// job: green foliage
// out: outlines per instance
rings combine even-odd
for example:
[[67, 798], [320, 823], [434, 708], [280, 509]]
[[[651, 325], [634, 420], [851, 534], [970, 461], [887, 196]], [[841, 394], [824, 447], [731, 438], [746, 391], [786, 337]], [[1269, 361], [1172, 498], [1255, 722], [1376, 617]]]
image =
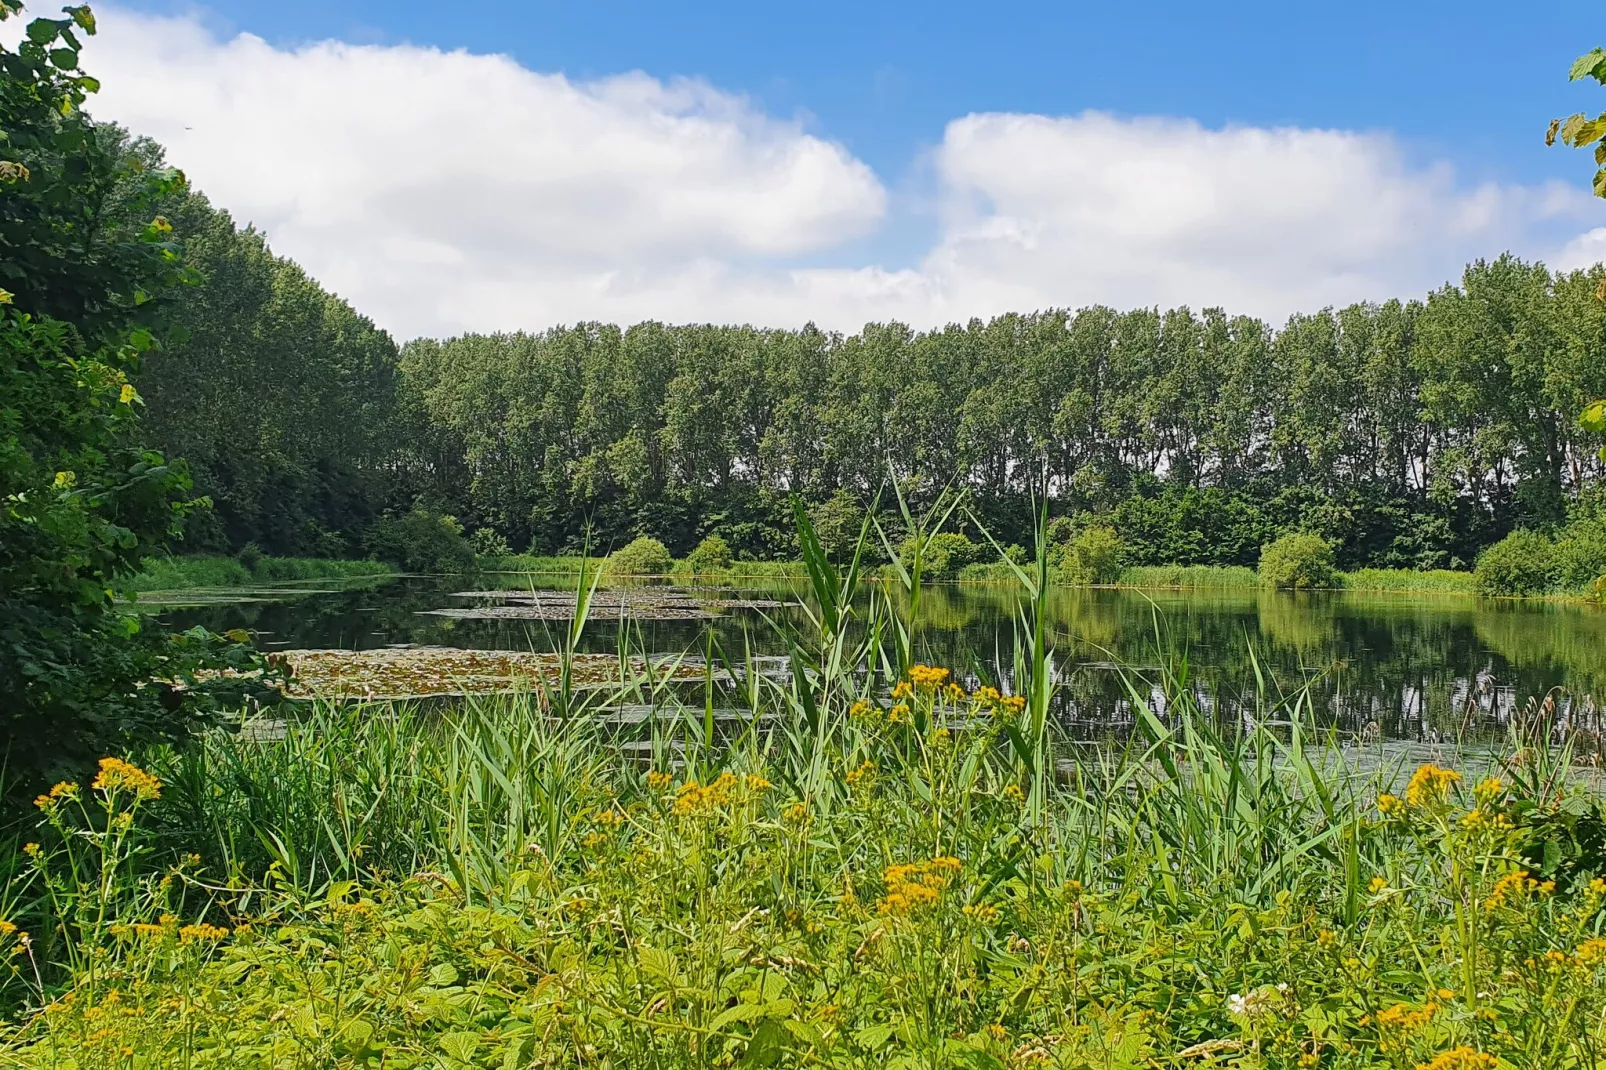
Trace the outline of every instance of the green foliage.
[[1295, 532], [1283, 536], [1262, 547], [1258, 570], [1261, 585], [1284, 589], [1333, 588], [1340, 586], [1340, 576], [1334, 564], [1334, 548], [1325, 538], [1309, 532]]
[[[199, 632], [177, 636], [117, 609], [117, 590], [143, 559], [159, 552], [194, 503], [185, 468], [139, 446], [141, 397], [131, 382], [164, 333], [169, 293], [190, 278], [158, 205], [184, 188], [177, 172], [139, 169], [109, 148], [79, 106], [98, 84], [77, 65], [82, 36], [95, 32], [89, 9], [77, 6], [60, 19], [35, 19], [15, 52], [0, 45], [0, 334], [0, 694], [0, 760], [13, 791], [80, 768], [108, 748], [181, 735], [215, 695], [196, 676], [208, 662], [248, 668], [252, 658], [245, 646]], [[243, 681], [220, 689], [238, 702]], [[0, 0], [0, 14], [16, 14], [13, 0]]]
[[504, 559], [512, 556], [512, 548], [504, 537], [493, 528], [482, 527], [475, 530], [470, 538], [471, 545], [476, 555], [483, 558]]
[[1107, 525], [1094, 524], [1085, 528], [1065, 544], [1060, 561], [1060, 571], [1065, 582], [1076, 585], [1114, 583], [1121, 575], [1124, 544], [1115, 529]]
[[1596, 577], [1606, 573], [1606, 517], [1597, 516], [1577, 520], [1563, 528], [1557, 535], [1554, 546], [1555, 583], [1564, 590], [1586, 590]]
[[1361, 569], [1342, 574], [1342, 586], [1347, 589], [1361, 591], [1403, 591], [1423, 593], [1452, 593], [1469, 594], [1477, 590], [1474, 574], [1467, 571], [1391, 569]]
[[685, 559], [686, 566], [695, 575], [716, 573], [729, 570], [732, 564], [732, 553], [729, 545], [720, 536], [710, 536], [701, 541]]
[[668, 575], [673, 567], [673, 560], [668, 550], [662, 542], [647, 536], [639, 536], [607, 557], [607, 571], [614, 577], [642, 577]]
[[1542, 533], [1518, 529], [1484, 551], [1478, 558], [1474, 572], [1476, 586], [1480, 593], [1493, 596], [1526, 596], [1547, 593], [1556, 581], [1557, 569], [1555, 546], [1551, 539]]
[[[940, 532], [926, 537], [922, 552], [921, 571], [923, 580], [946, 581], [957, 579], [964, 568], [979, 561], [983, 554], [983, 548], [961, 533], [953, 532]], [[915, 537], [911, 536], [900, 543], [899, 556], [904, 568], [912, 569], [917, 545]]]
[[1117, 581], [1123, 586], [1157, 588], [1190, 588], [1213, 589], [1252, 588], [1259, 586], [1259, 577], [1254, 569], [1244, 566], [1133, 566], [1123, 569]]
[[[1585, 113], [1577, 113], [1564, 120], [1552, 120], [1546, 136], [1546, 145], [1553, 145], [1559, 135], [1562, 142], [1572, 147], [1582, 149], [1595, 146], [1595, 160], [1600, 166], [1595, 175], [1593, 189], [1596, 196], [1606, 197], [1606, 110], [1592, 119]], [[1606, 50], [1596, 48], [1574, 61], [1569, 73], [1569, 80], [1576, 81], [1591, 78], [1606, 87]]]
[[432, 574], [472, 573], [476, 568], [474, 549], [463, 535], [462, 525], [451, 515], [438, 513], [423, 507], [417, 507], [400, 516], [382, 518], [368, 534], [368, 549], [376, 558], [394, 565], [406, 572]]
[[347, 578], [390, 574], [394, 570], [388, 565], [374, 560], [343, 560], [286, 558], [258, 555], [248, 565], [244, 559], [212, 555], [187, 555], [148, 558], [142, 562], [141, 570], [126, 581], [125, 589], [136, 592], [161, 591], [205, 587], [243, 587], [255, 582], [277, 582], [301, 580]]
[[1034, 811], [1006, 754], [1022, 701], [989, 688], [952, 692], [945, 671], [918, 665], [892, 694], [821, 691], [834, 727], [818, 782], [790, 783], [806, 732], [728, 751], [665, 752], [647, 768], [612, 751], [606, 727], [578, 708], [557, 719], [529, 698], [479, 706], [457, 726], [396, 706], [316, 711], [277, 738], [217, 731], [192, 750], [140, 766], [106, 765], [94, 784], [65, 784], [42, 802], [39, 846], [29, 858], [28, 957], [17, 932], [0, 929], [0, 995], [52, 1006], [0, 1033], [0, 1055], [22, 1066], [113, 1065], [391, 1064], [632, 1068], [760, 1064], [849, 1068], [1019, 1065], [1016, 1051], [1053, 1051], [1067, 1068], [1184, 1065], [1200, 1051], [1254, 1051], [1265, 1066], [1299, 1067], [1313, 1049], [1347, 1070], [1399, 1070], [1464, 1047], [1513, 1066], [1583, 1066], [1606, 1039], [1606, 899], [1596, 879], [1606, 846], [1600, 813], [1549, 750], [1489, 771], [1356, 769], [1343, 748], [1305, 736], [1295, 699], [1259, 711], [1280, 727], [1219, 736], [1174, 675], [1128, 683], [1165, 688], [1169, 727], [1141, 701], [1140, 755], [1111, 750], [1085, 762]]

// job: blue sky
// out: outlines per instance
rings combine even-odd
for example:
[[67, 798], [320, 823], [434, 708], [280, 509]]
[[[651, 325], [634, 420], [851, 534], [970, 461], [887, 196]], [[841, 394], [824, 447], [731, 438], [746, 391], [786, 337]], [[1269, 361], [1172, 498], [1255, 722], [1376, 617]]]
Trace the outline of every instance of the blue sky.
[[[807, 269], [906, 273], [866, 283], [903, 293], [889, 313], [941, 318], [996, 311], [1007, 300], [1211, 303], [1236, 298], [1268, 316], [1328, 295], [1326, 289], [1284, 293], [1228, 272], [1189, 291], [1181, 264], [1145, 283], [1140, 262], [1120, 265], [1120, 286], [1037, 263], [938, 277], [970, 237], [1007, 231], [1036, 252], [1051, 241], [1085, 261], [1133, 250], [1129, 231], [1098, 235], [1071, 221], [1079, 210], [1144, 217], [1146, 207], [1072, 189], [1065, 204], [1047, 203], [1055, 169], [1110, 151], [1108, 168], [1164, 179], [1165, 155], [1140, 141], [1174, 137], [1179, 128], [1142, 124], [1167, 117], [1194, 120], [1202, 133], [1176, 159], [1181, 196], [1198, 172], [1214, 204], [1237, 203], [1249, 229], [1288, 227], [1290, 237], [1344, 228], [1347, 213], [1402, 188], [1397, 214], [1368, 223], [1379, 235], [1424, 215], [1419, 205], [1460, 199], [1411, 243], [1408, 272], [1386, 242], [1336, 249], [1319, 265], [1334, 301], [1390, 296], [1382, 290], [1430, 286], [1453, 276], [1466, 257], [1510, 246], [1525, 254], [1582, 264], [1606, 245], [1606, 206], [1558, 197], [1585, 188], [1593, 166], [1584, 154], [1542, 145], [1546, 121], [1575, 110], [1606, 108], [1606, 93], [1564, 80], [1571, 59], [1606, 39], [1606, 6], [1569, 0], [1536, 7], [1508, 3], [967, 4], [483, 3], [472, 6], [345, 0], [214, 0], [208, 3], [122, 0], [120, 13], [173, 16], [202, 27], [219, 48], [246, 32], [288, 57], [326, 40], [390, 51], [401, 45], [508, 55], [528, 71], [587, 87], [636, 70], [665, 85], [691, 77], [749, 109], [737, 127], [760, 118], [830, 145], [872, 174], [883, 201], [871, 206], [849, 175], [826, 225], [799, 216], [796, 227], [823, 226], [821, 241], [686, 239], [681, 264], [714, 264], [720, 280]], [[1251, 206], [1264, 192], [1231, 190], [1232, 174], [1258, 166], [1255, 151], [1231, 152], [1211, 136], [1225, 129], [1343, 131], [1362, 140], [1317, 159], [1366, 159], [1332, 168], [1352, 194], [1256, 219]], [[147, 98], [107, 110], [162, 137], [215, 197], [294, 243], [305, 221], [256, 203], [206, 146], [187, 147], [183, 125], [164, 123]], [[1119, 128], [988, 131], [968, 151], [958, 147], [956, 120], [981, 112], [1055, 121], [1105, 112]], [[286, 250], [350, 290], [365, 269], [309, 244]], [[540, 324], [565, 317], [556, 293], [535, 312], [495, 311], [495, 326]], [[1197, 218], [1177, 240], [1142, 252], [1153, 260], [1200, 256]], [[676, 319], [671, 293], [691, 292], [657, 279], [639, 312]], [[1027, 160], [1047, 170], [1029, 191], [1013, 187], [1011, 173]], [[842, 308], [843, 323], [882, 306], [857, 297]], [[796, 318], [793, 305], [778, 299], [754, 318]], [[397, 330], [445, 330], [468, 325], [422, 318]], [[758, 140], [781, 152], [787, 137], [772, 130]], [[764, 230], [770, 220], [736, 220], [732, 229]], [[740, 314], [715, 301], [705, 314]], [[909, 304], [913, 290], [942, 301]], [[621, 246], [621, 264], [635, 264], [635, 250]], [[1317, 173], [1295, 166], [1289, 181]], [[1025, 280], [1057, 279], [1034, 290]]]
[[1424, 153], [1452, 158], [1471, 175], [1530, 180], [1550, 176], [1579, 181], [1586, 161], [1542, 145], [1547, 118], [1589, 106], [1593, 94], [1564, 80], [1573, 57], [1606, 40], [1606, 4], [1568, 0], [1533, 6], [1507, 2], [1193, 3], [805, 3], [488, 3], [448, 5], [401, 0], [220, 0], [202, 5], [147, 1], [126, 6], [159, 12], [204, 11], [217, 29], [249, 31], [281, 45], [332, 37], [360, 43], [413, 43], [511, 54], [526, 66], [586, 79], [638, 69], [663, 78], [688, 74], [754, 97], [773, 113], [807, 115], [813, 129], [840, 141], [884, 175], [896, 176], [955, 116], [975, 111], [1078, 112], [1089, 108], [1122, 114], [1186, 115], [1213, 126], [1231, 123], [1389, 129], [1409, 139]]

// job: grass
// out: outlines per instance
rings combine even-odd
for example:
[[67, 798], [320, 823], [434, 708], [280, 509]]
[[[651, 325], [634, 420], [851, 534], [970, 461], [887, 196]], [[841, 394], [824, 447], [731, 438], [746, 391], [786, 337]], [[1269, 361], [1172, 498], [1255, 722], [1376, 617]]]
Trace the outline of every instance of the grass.
[[1361, 569], [1343, 574], [1343, 586], [1347, 589], [1374, 591], [1404, 591], [1416, 593], [1444, 593], [1473, 594], [1477, 592], [1472, 572], [1444, 570]]
[[238, 558], [219, 555], [188, 555], [145, 559], [141, 572], [130, 578], [128, 589], [140, 592], [173, 590], [208, 587], [239, 587], [256, 583], [370, 576], [393, 574], [395, 570], [386, 564], [371, 560], [343, 560], [261, 556], [249, 567]]
[[1259, 586], [1259, 579], [1254, 569], [1238, 566], [1173, 565], [1169, 566], [1135, 566], [1124, 569], [1117, 582], [1121, 586], [1148, 588], [1209, 588], [1216, 589], [1254, 587]]
[[[1024, 594], [1014, 638], [964, 680], [919, 661], [919, 560], [861, 598], [861, 559], [832, 568], [801, 517], [809, 624], [784, 632], [793, 672], [777, 677], [706, 637], [707, 676], [688, 690], [635, 677], [625, 634], [614, 688], [578, 692], [561, 679], [535, 693], [469, 701], [451, 718], [392, 703], [314, 711], [273, 731], [211, 729], [187, 747], [104, 764], [94, 784], [62, 785], [41, 801], [39, 831], [0, 902], [16, 928], [0, 927], [0, 983], [12, 1017], [0, 1031], [0, 1066], [551, 1067], [1132, 1068], [1599, 1068], [1606, 1057], [1606, 824], [1589, 780], [1575, 776], [1547, 705], [1516, 720], [1507, 753], [1414, 770], [1321, 734], [1307, 695], [1264, 686], [1217, 720], [1225, 696], [1200, 694], [1181, 655], [1157, 650], [1155, 671], [1122, 673], [1134, 717], [1131, 733], [1085, 749], [1058, 738], [1050, 712], [1061, 673], [1046, 630], [1047, 557], [1011, 569]], [[624, 726], [610, 712], [627, 706], [655, 711], [645, 724]], [[578, 649], [588, 588], [578, 588], [581, 611], [561, 646]]]
[[[673, 570], [667, 576], [678, 581], [723, 582], [750, 580], [803, 579], [807, 575], [802, 561], [733, 561], [729, 567], [708, 573], [693, 573], [684, 559], [675, 562]], [[589, 575], [605, 566], [607, 558], [571, 556], [539, 556], [526, 554], [494, 558], [482, 558], [482, 568], [487, 571], [537, 574], [567, 577], [579, 577], [583, 570]]]

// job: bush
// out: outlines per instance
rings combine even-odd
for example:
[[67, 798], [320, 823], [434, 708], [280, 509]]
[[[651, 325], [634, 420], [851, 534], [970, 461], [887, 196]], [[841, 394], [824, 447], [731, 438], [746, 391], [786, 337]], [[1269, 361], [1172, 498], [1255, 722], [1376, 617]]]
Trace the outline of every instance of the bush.
[[396, 565], [406, 572], [437, 574], [473, 572], [475, 568], [475, 552], [463, 534], [462, 525], [453, 517], [423, 508], [416, 508], [403, 516], [382, 518], [368, 535], [369, 550], [378, 558]]
[[668, 574], [672, 569], [673, 561], [669, 552], [662, 542], [647, 536], [641, 536], [613, 553], [607, 558], [607, 571], [614, 576], [654, 576]]
[[[921, 557], [921, 580], [955, 580], [963, 568], [981, 559], [982, 548], [961, 533], [945, 532], [927, 537]], [[900, 546], [900, 560], [907, 569], [913, 569], [916, 544], [915, 537], [909, 537]]]
[[1078, 585], [1113, 583], [1121, 574], [1124, 545], [1114, 528], [1103, 524], [1096, 524], [1086, 528], [1065, 546], [1061, 559], [1061, 572], [1066, 583]]
[[730, 569], [732, 562], [732, 553], [730, 547], [723, 538], [716, 536], [708, 536], [686, 557], [686, 565], [692, 574], [706, 574], [726, 571]]
[[512, 549], [506, 538], [493, 528], [479, 527], [472, 535], [470, 541], [476, 555], [481, 557], [496, 558], [504, 558], [512, 555]]
[[1589, 588], [1596, 578], [1606, 572], [1606, 519], [1592, 518], [1576, 521], [1563, 530], [1554, 546], [1555, 584], [1568, 590], [1581, 590]]
[[1306, 532], [1296, 532], [1285, 535], [1262, 547], [1259, 568], [1261, 585], [1287, 589], [1334, 588], [1342, 584], [1334, 562], [1334, 546], [1319, 535]]
[[1487, 549], [1478, 557], [1474, 572], [1475, 583], [1479, 593], [1494, 596], [1521, 596], [1542, 594], [1551, 589], [1556, 581], [1556, 560], [1555, 545], [1544, 534], [1518, 529]]

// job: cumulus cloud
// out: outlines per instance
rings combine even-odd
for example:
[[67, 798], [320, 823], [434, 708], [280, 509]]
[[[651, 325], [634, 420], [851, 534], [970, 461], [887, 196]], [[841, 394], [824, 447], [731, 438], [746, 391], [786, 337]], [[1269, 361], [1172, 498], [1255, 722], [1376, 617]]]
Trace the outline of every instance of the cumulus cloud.
[[1590, 267], [1598, 263], [1606, 262], [1606, 225], [1591, 230], [1578, 236], [1567, 243], [1555, 259], [1556, 266], [1564, 270], [1573, 270]]
[[[936, 191], [930, 248], [911, 262], [843, 264], [846, 248], [870, 249], [890, 210], [882, 180], [842, 146], [706, 82], [624, 74], [588, 83], [528, 70], [505, 56], [329, 42], [280, 49], [250, 35], [218, 38], [194, 18], [162, 18], [112, 10], [86, 60], [105, 86], [93, 110], [157, 139], [215, 202], [267, 231], [274, 246], [399, 336], [538, 327], [582, 319], [750, 322], [791, 327], [808, 320], [851, 331], [869, 319], [903, 319], [919, 326], [1044, 306], [1215, 304], [1276, 319], [1296, 309], [1420, 292], [1457, 274], [1464, 259], [1512, 247], [1531, 256], [1546, 253], [1535, 229], [1590, 218], [1587, 196], [1564, 188], [1462, 187], [1448, 165], [1413, 166], [1388, 135], [1305, 129], [1205, 128], [1185, 119], [980, 114], [952, 120], [928, 160]], [[1575, 260], [1606, 253], [1605, 228], [1566, 247]]]

